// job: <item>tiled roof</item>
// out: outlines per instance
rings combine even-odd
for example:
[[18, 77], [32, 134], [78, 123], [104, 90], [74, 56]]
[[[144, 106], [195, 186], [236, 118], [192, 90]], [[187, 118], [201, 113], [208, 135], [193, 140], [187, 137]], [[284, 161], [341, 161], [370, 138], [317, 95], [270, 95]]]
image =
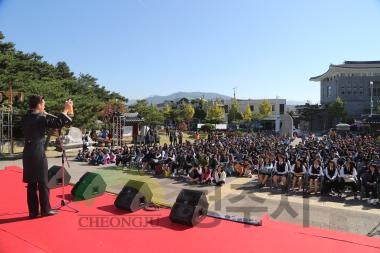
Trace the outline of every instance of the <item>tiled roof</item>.
[[380, 61], [346, 61], [342, 64], [338, 64], [338, 65], [331, 64], [328, 69], [324, 74], [310, 78], [310, 81], [320, 81], [324, 79], [325, 78], [333, 76], [338, 74], [347, 72], [350, 73], [354, 73], [356, 69], [357, 71], [358, 69], [357, 73], [364, 70], [369, 72], [378, 73], [379, 77], [380, 75]]

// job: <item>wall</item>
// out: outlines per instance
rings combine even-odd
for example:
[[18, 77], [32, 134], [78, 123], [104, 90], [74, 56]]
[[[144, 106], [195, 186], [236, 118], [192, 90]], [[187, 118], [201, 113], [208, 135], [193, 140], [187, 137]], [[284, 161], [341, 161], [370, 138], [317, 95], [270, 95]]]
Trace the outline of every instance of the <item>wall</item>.
[[[348, 75], [344, 75], [326, 80], [321, 81], [321, 87], [320, 91], [321, 99], [321, 104], [327, 104], [331, 103], [335, 101], [337, 97], [340, 97], [343, 101], [345, 105], [345, 109], [348, 117], [351, 118], [359, 118], [363, 114], [368, 114], [370, 107], [370, 81], [380, 81], [380, 76], [362, 76], [350, 74]], [[373, 97], [374, 105], [380, 98], [380, 97]], [[328, 94], [328, 89], [329, 85], [331, 87], [329, 97]]]

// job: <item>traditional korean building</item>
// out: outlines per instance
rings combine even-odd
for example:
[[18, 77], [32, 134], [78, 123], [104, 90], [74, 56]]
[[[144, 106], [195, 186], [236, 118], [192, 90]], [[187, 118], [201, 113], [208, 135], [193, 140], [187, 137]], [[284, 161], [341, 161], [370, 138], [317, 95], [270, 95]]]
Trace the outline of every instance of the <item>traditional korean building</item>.
[[373, 113], [375, 110], [377, 101], [380, 101], [380, 61], [346, 61], [342, 64], [337, 65], [331, 64], [326, 72], [318, 76], [312, 77], [311, 76], [310, 81], [320, 82], [320, 103], [323, 105], [327, 105], [335, 101], [339, 97], [343, 100], [347, 117], [357, 119], [365, 115], [369, 115], [371, 111], [371, 96], [373, 103]]

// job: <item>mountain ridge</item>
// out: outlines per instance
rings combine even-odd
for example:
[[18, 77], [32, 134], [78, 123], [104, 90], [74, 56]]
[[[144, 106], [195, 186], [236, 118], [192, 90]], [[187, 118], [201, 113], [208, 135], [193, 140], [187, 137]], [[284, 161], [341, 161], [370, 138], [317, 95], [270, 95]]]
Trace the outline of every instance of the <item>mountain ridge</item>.
[[[165, 96], [155, 95], [150, 96], [146, 98], [143, 98], [148, 102], [146, 103], [155, 105], [168, 101], [174, 101], [178, 100], [182, 98], [188, 98], [189, 100], [199, 98], [203, 98], [207, 100], [218, 99], [231, 99], [231, 97], [221, 94], [213, 92], [185, 92], [179, 91], [181, 92], [176, 92]], [[130, 99], [129, 104], [133, 104], [137, 100], [131, 100]]]
[[[180, 91], [165, 96], [163, 95], [154, 95], [144, 98], [147, 102], [149, 104], [157, 105], [158, 104], [163, 103], [166, 101], [176, 101], [182, 98], [186, 98], [190, 100], [193, 99], [199, 98], [203, 98], [207, 100], [213, 100], [218, 99], [227, 100], [233, 98], [219, 93], [211, 92], [186, 92]], [[308, 101], [301, 101], [287, 100], [287, 105], [303, 105]], [[128, 101], [129, 106], [130, 105], [134, 104], [137, 100], [136, 99], [132, 99]]]

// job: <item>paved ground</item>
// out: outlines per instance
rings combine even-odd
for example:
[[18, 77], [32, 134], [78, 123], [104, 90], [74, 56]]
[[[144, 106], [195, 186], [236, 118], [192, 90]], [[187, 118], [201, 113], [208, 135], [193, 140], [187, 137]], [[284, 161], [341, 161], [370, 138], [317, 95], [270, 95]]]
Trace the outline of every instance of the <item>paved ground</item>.
[[[369, 233], [372, 236], [380, 236], [380, 205], [375, 206], [369, 205], [362, 201], [356, 201], [349, 197], [344, 201], [340, 199], [323, 199], [313, 196], [304, 199], [301, 194], [297, 194], [288, 196], [277, 192], [272, 192], [265, 189], [260, 191], [257, 187], [256, 177], [252, 179], [246, 178], [228, 178], [227, 184], [222, 187], [190, 185], [178, 179], [166, 178], [156, 178], [149, 175], [145, 175], [134, 170], [119, 168], [115, 168], [104, 166], [90, 166], [85, 163], [75, 161], [68, 157], [70, 168], [66, 167], [71, 176], [71, 183], [75, 184], [85, 172], [96, 172], [102, 175], [107, 184], [107, 191], [118, 194], [125, 183], [130, 179], [134, 179], [147, 181], [153, 193], [155, 202], [171, 205], [175, 200], [180, 190], [184, 188], [201, 190], [207, 192], [210, 205], [209, 211], [214, 211], [221, 215], [231, 215], [243, 217], [245, 212], [252, 220], [259, 220], [263, 214], [268, 213], [271, 218], [292, 223], [302, 224], [336, 230], [346, 231], [365, 235]], [[0, 161], [0, 169], [10, 165], [22, 166], [22, 160], [18, 159], [9, 161]], [[61, 158], [52, 156], [49, 160], [49, 166], [57, 165], [61, 165]]]

